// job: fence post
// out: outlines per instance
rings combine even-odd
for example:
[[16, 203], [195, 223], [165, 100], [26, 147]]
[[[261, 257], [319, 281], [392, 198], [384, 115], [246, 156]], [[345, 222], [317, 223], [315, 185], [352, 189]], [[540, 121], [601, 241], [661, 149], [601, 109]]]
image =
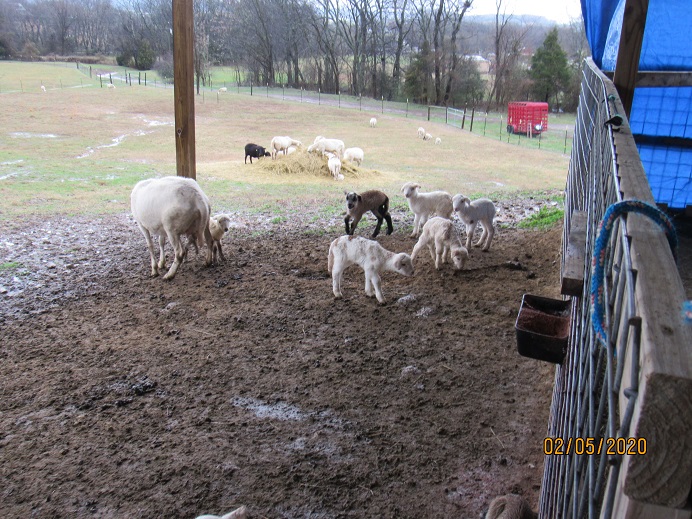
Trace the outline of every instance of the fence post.
[[487, 120], [487, 111], [485, 114], [484, 123], [483, 136], [487, 135], [486, 134]]
[[408, 117], [409, 105], [409, 100], [407, 97], [406, 102], [406, 118]]
[[250, 94], [252, 97], [253, 93], [253, 83], [251, 79], [250, 84]]
[[360, 94], [359, 97], [359, 110], [362, 111], [362, 94]]
[[103, 88], [103, 80], [102, 75], [99, 75], [100, 85], [101, 88]]
[[463, 130], [464, 129], [466, 116], [467, 106], [465, 106], [464, 109], [462, 119], [461, 129]]
[[427, 121], [430, 121], [431, 108], [428, 104], [427, 111]]
[[382, 95], [382, 113], [384, 113], [384, 99]]
[[448, 106], [446, 106], [445, 109], [445, 124], [448, 124]]
[[286, 85], [282, 84], [282, 100], [285, 100], [285, 86]]
[[268, 81], [266, 84], [266, 96], [268, 99]]
[[110, 84], [114, 83], [112, 81], [112, 74], [109, 73], [109, 76]]
[[321, 88], [318, 88], [318, 106], [322, 105], [321, 104]]
[[144, 83], [146, 87], [147, 85], [147, 74], [145, 71], [144, 78]]
[[239, 95], [240, 82], [239, 80], [237, 83], [237, 92]]
[[471, 120], [470, 125], [470, 127], [469, 131], [472, 132], [473, 130], [473, 126], [475, 111], [475, 105], [472, 109]]
[[502, 140], [502, 131], [503, 121], [503, 117], [504, 116], [500, 115], [500, 140]]
[[300, 101], [302, 104], [303, 96], [303, 88], [301, 85], [300, 96]]
[[89, 69], [89, 75], [91, 79], [92, 76], [92, 66], [90, 66]]

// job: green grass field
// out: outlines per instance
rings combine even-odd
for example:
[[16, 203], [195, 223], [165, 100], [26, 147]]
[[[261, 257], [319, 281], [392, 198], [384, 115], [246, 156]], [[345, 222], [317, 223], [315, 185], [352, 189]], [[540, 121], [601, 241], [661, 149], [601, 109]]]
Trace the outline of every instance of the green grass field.
[[[212, 210], [273, 212], [275, 218], [284, 218], [308, 205], [328, 207], [330, 212], [342, 206], [343, 190], [382, 189], [390, 195], [393, 207], [406, 207], [398, 188], [406, 181], [420, 181], [424, 191], [440, 189], [473, 196], [501, 196], [519, 191], [536, 193], [565, 186], [569, 157], [561, 153], [516, 145], [435, 122], [425, 122], [426, 129], [443, 140], [441, 146], [415, 138], [421, 120], [372, 111], [321, 106], [259, 96], [238, 95], [231, 89], [225, 94], [208, 91], [196, 98], [196, 148], [198, 181], [212, 201]], [[176, 173], [173, 88], [155, 88], [117, 83], [115, 89], [102, 88], [83, 66], [78, 70], [75, 64], [44, 64], [0, 62], [0, 220], [31, 214], [97, 214], [129, 211], [129, 193], [139, 179]], [[244, 164], [244, 145], [250, 141], [267, 147], [274, 135], [289, 135], [309, 145], [317, 134], [343, 139], [348, 147], [357, 145], [366, 151], [361, 175], [337, 182], [326, 176], [277, 174], [255, 165]], [[367, 123], [373, 114], [379, 119], [376, 129]]]

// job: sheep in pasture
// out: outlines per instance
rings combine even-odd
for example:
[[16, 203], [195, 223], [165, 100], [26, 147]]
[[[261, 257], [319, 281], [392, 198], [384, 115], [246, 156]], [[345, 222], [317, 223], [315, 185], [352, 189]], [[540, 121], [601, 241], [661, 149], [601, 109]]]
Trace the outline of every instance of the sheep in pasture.
[[447, 219], [451, 219], [453, 208], [451, 195], [443, 191], [437, 191], [426, 193], [419, 193], [420, 184], [413, 182], [408, 182], [402, 186], [401, 191], [408, 200], [409, 206], [414, 214], [413, 232], [410, 237], [417, 237], [420, 231], [430, 216], [436, 215]]
[[[361, 193], [360, 195], [354, 192], [349, 193], [345, 191], [346, 197], [347, 212], [344, 221], [347, 235], [352, 235], [361, 218], [367, 211], [371, 211], [377, 219], [377, 224], [372, 236], [374, 238], [379, 234], [383, 220], [387, 221], [387, 230], [386, 234], [389, 235], [393, 232], [393, 226], [391, 217], [388, 210], [389, 206], [389, 200], [386, 194], [377, 190], [371, 190]], [[349, 220], [353, 219], [350, 228], [349, 227]]]
[[[183, 177], [172, 176], [139, 181], [134, 187], [131, 194], [131, 208], [133, 216], [147, 243], [151, 259], [151, 277], [159, 275], [159, 271], [165, 268], [165, 255], [164, 248], [166, 237], [171, 241], [175, 252], [174, 262], [163, 279], [168, 280], [173, 278], [185, 256], [185, 252], [180, 239], [181, 235], [196, 236], [199, 240], [202, 235], [208, 247], [206, 266], [212, 264], [213, 242], [209, 229], [210, 205], [208, 199], [195, 180]], [[159, 238], [160, 257], [157, 265], [151, 234], [156, 234]]]
[[331, 152], [341, 159], [344, 154], [345, 148], [344, 141], [337, 139], [330, 139], [318, 136], [313, 144], [308, 147], [307, 152], [316, 152], [324, 154], [326, 152]]
[[453, 196], [453, 209], [465, 225], [467, 234], [466, 249], [470, 248], [472, 239], [477, 225], [480, 223], [482, 229], [482, 233], [480, 239], [474, 246], [482, 246], [482, 251], [488, 251], [490, 247], [494, 234], [493, 220], [496, 213], [495, 206], [491, 200], [484, 198], [472, 201], [460, 194]]
[[419, 127], [417, 131], [417, 134], [419, 138], [424, 139], [426, 132], [424, 128], [423, 127]]
[[288, 148], [292, 146], [301, 147], [303, 143], [288, 136], [276, 136], [271, 140], [270, 147], [271, 148], [272, 158], [276, 158], [279, 152], [285, 152]]
[[424, 137], [423, 138], [424, 141], [432, 140], [433, 136], [429, 133], [425, 133]]
[[219, 94], [220, 93], [227, 92], [227, 87], [222, 87], [218, 89]]
[[523, 497], [516, 494], [506, 494], [508, 495], [499, 496], [492, 500], [486, 515], [484, 519], [536, 519], [537, 515]]
[[330, 172], [333, 176], [335, 180], [343, 180], [344, 176], [340, 173], [342, 164], [340, 159], [336, 156], [328, 158], [328, 167]]
[[210, 515], [206, 514], [198, 517], [196, 519], [247, 519], [247, 507], [243, 506], [239, 508], [222, 516]]
[[250, 161], [252, 165], [252, 157], [256, 158], [267, 157], [271, 156], [271, 153], [267, 152], [265, 148], [261, 146], [251, 143], [245, 144], [245, 163], [247, 163], [247, 158], [250, 157]]
[[351, 148], [347, 148], [344, 152], [343, 158], [347, 161], [354, 163], [360, 166], [364, 158], [364, 153], [362, 149], [357, 147], [353, 147]]
[[372, 117], [369, 123], [372, 128], [376, 127], [377, 121], [378, 120], [374, 117]]
[[437, 145], [441, 144], [442, 141], [441, 138], [437, 137], [435, 140], [435, 144]]
[[45, 86], [44, 85], [40, 85], [42, 86], [40, 87], [43, 93], [46, 93], [47, 91]]
[[110, 83], [108, 83], [107, 86], [107, 88], [111, 89], [115, 89], [116, 88], [114, 84]]
[[448, 255], [451, 257], [455, 269], [462, 270], [468, 258], [468, 251], [462, 244], [454, 229], [454, 225], [452, 221], [439, 217], [433, 217], [427, 221], [423, 227], [422, 233], [411, 254], [412, 262], [416, 257], [423, 247], [427, 246], [432, 258], [435, 262], [435, 268], [439, 270], [441, 266], [441, 263], [445, 263]]
[[332, 277], [333, 291], [335, 298], [342, 298], [341, 283], [343, 271], [351, 265], [359, 264], [365, 273], [365, 291], [367, 296], [372, 297], [374, 292], [379, 303], [384, 304], [385, 300], [380, 287], [380, 274], [385, 271], [392, 271], [407, 276], [412, 276], [414, 272], [413, 264], [409, 255], [405, 253], [394, 253], [387, 250], [375, 241], [360, 237], [343, 236], [334, 240], [330, 245], [328, 257], [328, 269]]
[[221, 260], [225, 262], [225, 258], [222, 251], [221, 241], [223, 237], [228, 231], [230, 229], [231, 221], [231, 217], [226, 214], [221, 214], [210, 217], [209, 229], [213, 243], [213, 261], [216, 262], [217, 252]]

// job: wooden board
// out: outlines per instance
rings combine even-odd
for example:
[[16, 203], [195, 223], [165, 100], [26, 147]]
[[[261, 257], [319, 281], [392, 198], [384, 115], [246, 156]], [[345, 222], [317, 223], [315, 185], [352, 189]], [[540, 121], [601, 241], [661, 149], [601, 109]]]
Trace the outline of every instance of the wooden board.
[[586, 245], [587, 213], [583, 211], [574, 211], [571, 216], [571, 223], [562, 274], [561, 293], [564, 295], [570, 295], [576, 297], [583, 297], [584, 278], [586, 255]]

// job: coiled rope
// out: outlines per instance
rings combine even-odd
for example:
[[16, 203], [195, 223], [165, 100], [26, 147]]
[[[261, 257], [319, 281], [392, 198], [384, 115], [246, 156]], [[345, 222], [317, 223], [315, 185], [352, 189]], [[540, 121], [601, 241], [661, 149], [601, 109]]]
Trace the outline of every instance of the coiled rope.
[[[653, 205], [639, 200], [627, 200], [613, 204], [607, 209], [599, 226], [598, 235], [595, 243], [592, 260], [592, 274], [590, 294], [591, 301], [592, 325], [596, 337], [603, 345], [607, 347], [607, 338], [605, 330], [604, 277], [604, 271], [606, 256], [606, 250], [614, 224], [618, 217], [629, 212], [633, 212], [647, 216], [661, 227], [665, 233], [675, 259], [677, 262], [677, 251], [678, 243], [677, 234], [671, 220], [663, 212]], [[683, 308], [683, 318], [686, 318], [686, 311], [692, 315], [692, 302], [686, 302]]]

